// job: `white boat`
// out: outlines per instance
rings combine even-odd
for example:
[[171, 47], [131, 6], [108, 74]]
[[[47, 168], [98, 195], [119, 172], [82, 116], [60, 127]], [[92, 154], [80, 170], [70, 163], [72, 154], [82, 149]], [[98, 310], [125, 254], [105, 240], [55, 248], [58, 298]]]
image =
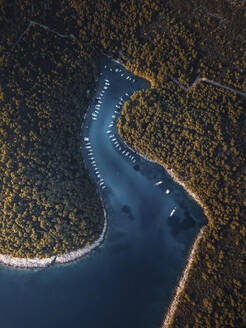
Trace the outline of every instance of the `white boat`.
[[163, 181], [159, 181], [154, 184], [156, 186], [157, 186], [163, 183]]
[[170, 216], [170, 217], [173, 216], [174, 212], [175, 214], [176, 208], [175, 208], [171, 211]]
[[170, 190], [168, 189], [164, 192], [167, 194], [171, 193], [170, 192]]

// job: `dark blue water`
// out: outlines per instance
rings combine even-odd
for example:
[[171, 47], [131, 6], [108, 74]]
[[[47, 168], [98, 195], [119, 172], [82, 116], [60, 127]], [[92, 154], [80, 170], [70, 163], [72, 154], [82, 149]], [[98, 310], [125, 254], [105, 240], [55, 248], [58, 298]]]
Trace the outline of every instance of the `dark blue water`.
[[[184, 264], [190, 247], [204, 218], [201, 210], [186, 194], [181, 187], [174, 183], [161, 167], [142, 160], [131, 151], [121, 154], [127, 148], [119, 142], [120, 151], [116, 147], [119, 140], [115, 126], [108, 127], [118, 114], [114, 112], [122, 98], [122, 102], [129, 98], [125, 93], [130, 94], [139, 89], [148, 88], [148, 82], [134, 77], [117, 64], [103, 57], [97, 93], [85, 121], [83, 132], [83, 139], [89, 137], [92, 153], [83, 140], [82, 147], [86, 164], [93, 178], [96, 182], [106, 208], [108, 219], [108, 228], [104, 244], [87, 257], [71, 264], [32, 271], [20, 271], [0, 266], [0, 317], [1, 327], [8, 328], [46, 328], [53, 327], [66, 328], [71, 327], [96, 328], [100, 327], [111, 328], [155, 328], [159, 327]], [[153, 185], [160, 180], [164, 182], [159, 186]], [[105, 90], [103, 96], [99, 100], [101, 91]], [[105, 79], [111, 84], [105, 87]], [[168, 188], [172, 192], [168, 194], [164, 193]], [[100, 175], [96, 178], [96, 167]], [[95, 119], [91, 119], [93, 111]], [[95, 168], [91, 167], [94, 160]], [[170, 215], [175, 208], [175, 214]], [[125, 79], [129, 75], [131, 79]]]

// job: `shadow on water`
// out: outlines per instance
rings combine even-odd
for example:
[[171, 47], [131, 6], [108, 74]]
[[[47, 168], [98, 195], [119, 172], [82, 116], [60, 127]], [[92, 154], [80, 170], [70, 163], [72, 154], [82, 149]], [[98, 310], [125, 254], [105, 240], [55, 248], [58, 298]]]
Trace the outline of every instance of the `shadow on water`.
[[[164, 171], [162, 167], [145, 161], [124, 146], [118, 137], [115, 124], [122, 105], [134, 91], [149, 87], [147, 82], [132, 75], [121, 66], [103, 56], [101, 72], [95, 97], [87, 115], [83, 131], [83, 154], [91, 176], [95, 181], [104, 200], [108, 217], [109, 228], [103, 245], [85, 258], [71, 264], [34, 271], [19, 271], [2, 267], [0, 269], [0, 305], [1, 325], [5, 328], [77, 327], [94, 328], [102, 327], [109, 328], [155, 328], [159, 327], [184, 264], [191, 244], [205, 220], [201, 210], [189, 197]], [[90, 141], [93, 154], [88, 151], [84, 138]], [[164, 182], [160, 185], [154, 185], [159, 180]], [[171, 190], [169, 194], [164, 193], [166, 189]], [[174, 209], [174, 214], [169, 216]]]

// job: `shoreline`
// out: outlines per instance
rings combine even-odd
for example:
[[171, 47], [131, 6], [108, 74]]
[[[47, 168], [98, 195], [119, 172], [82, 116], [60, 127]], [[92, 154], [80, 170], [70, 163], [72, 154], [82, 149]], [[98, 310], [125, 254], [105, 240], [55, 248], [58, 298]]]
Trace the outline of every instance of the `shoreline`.
[[105, 217], [104, 226], [102, 232], [98, 239], [93, 242], [90, 246], [85, 246], [77, 250], [58, 256], [53, 256], [46, 258], [18, 258], [7, 255], [0, 254], [0, 264], [13, 268], [20, 269], [33, 269], [46, 268], [50, 266], [70, 263], [83, 257], [102, 244], [103, 240], [104, 240], [107, 228], [107, 220], [105, 208], [103, 208], [104, 212], [104, 219]]
[[174, 295], [171, 301], [167, 311], [165, 315], [164, 314], [164, 319], [161, 327], [159, 328], [168, 328], [171, 323], [177, 307], [179, 303], [180, 297], [184, 289], [187, 280], [189, 275], [190, 270], [192, 266], [193, 260], [196, 252], [197, 246], [205, 230], [206, 226], [203, 226], [200, 230], [190, 250], [188, 258], [188, 261], [183, 271], [176, 287]]
[[[168, 328], [171, 323], [174, 314], [179, 303], [180, 296], [184, 289], [186, 282], [188, 278], [189, 274], [197, 248], [198, 244], [202, 237], [207, 225], [206, 225], [201, 228], [192, 245], [190, 249], [186, 264], [182, 272], [179, 280], [175, 288], [175, 292], [174, 292], [171, 300], [167, 310], [164, 317], [162, 324], [160, 328]], [[204, 212], [206, 216], [206, 209], [198, 197], [186, 186], [184, 182], [177, 178], [175, 174], [171, 169], [167, 169], [164, 165], [157, 162], [148, 158], [147, 155], [143, 155], [138, 152], [129, 146], [127, 144], [119, 135], [120, 140], [129, 148], [136, 154], [142, 158], [152, 163], [158, 164], [158, 165], [162, 166], [175, 182], [182, 186], [189, 195], [200, 205]]]
[[[67, 264], [71, 262], [75, 261], [83, 257], [93, 250], [101, 245], [104, 239], [106, 233], [107, 227], [107, 216], [105, 208], [100, 193], [99, 195], [104, 213], [104, 224], [102, 232], [98, 239], [93, 242], [90, 246], [84, 246], [84, 247], [68, 253], [65, 253], [59, 256], [54, 255], [50, 257], [44, 258], [23, 258], [13, 257], [7, 254], [0, 254], [0, 265], [12, 268], [19, 269], [33, 269], [46, 268], [50, 266], [56, 265]], [[84, 113], [81, 126], [81, 132], [83, 128], [87, 114], [91, 105], [89, 105], [86, 112]], [[85, 160], [83, 158], [83, 165], [87, 168]], [[80, 145], [80, 150], [82, 147]]]
[[[201, 228], [190, 249], [186, 264], [183, 270], [179, 280], [175, 288], [175, 292], [174, 292], [171, 300], [167, 310], [164, 317], [162, 324], [160, 328], [168, 328], [171, 323], [174, 314], [179, 303], [180, 297], [183, 291], [187, 280], [189, 276], [189, 274], [197, 248], [198, 244], [202, 237], [207, 225], [206, 225]], [[206, 216], [206, 209], [200, 200], [190, 189], [186, 187], [185, 183], [178, 179], [175, 175], [172, 169], [167, 169], [164, 165], [154, 161], [150, 159], [145, 155], [139, 153], [128, 146], [129, 148], [141, 157], [148, 161], [162, 166], [175, 182], [182, 186], [189, 195], [200, 205], [204, 212]], [[126, 146], [127, 144], [123, 141]]]
[[[175, 288], [175, 291], [167, 310], [164, 316], [163, 322], [160, 328], [168, 328], [172, 320], [174, 314], [179, 303], [180, 296], [184, 289], [186, 282], [188, 278], [189, 274], [197, 248], [197, 246], [204, 232], [207, 225], [201, 228], [190, 249], [186, 264], [183, 270], [179, 280]], [[141, 157], [148, 161], [162, 166], [175, 182], [182, 186], [189, 195], [200, 205], [204, 212], [207, 217], [206, 210], [199, 198], [185, 185], [185, 183], [178, 179], [175, 175], [172, 169], [168, 169], [162, 164], [157, 163], [153, 160], [148, 159], [148, 157], [135, 152]]]

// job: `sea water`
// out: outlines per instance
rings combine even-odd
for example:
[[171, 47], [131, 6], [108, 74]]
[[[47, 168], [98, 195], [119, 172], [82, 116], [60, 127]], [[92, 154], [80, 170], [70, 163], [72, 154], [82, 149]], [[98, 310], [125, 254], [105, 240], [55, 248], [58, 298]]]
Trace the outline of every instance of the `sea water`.
[[[115, 124], [123, 104], [134, 91], [149, 88], [148, 82], [131, 74], [118, 64], [103, 56], [101, 66], [101, 71], [95, 96], [83, 126], [82, 137], [82, 149], [86, 165], [97, 186], [105, 207], [108, 219], [108, 228], [103, 245], [84, 258], [70, 264], [46, 268], [41, 270], [17, 270], [0, 266], [0, 316], [1, 328], [48, 328], [52, 327], [67, 328], [116, 328], [159, 328], [170, 301], [179, 277], [184, 267], [190, 247], [204, 220], [202, 211], [180, 186], [174, 183], [162, 167], [144, 160], [127, 148], [119, 138]], [[91, 148], [86, 148], [89, 139]], [[155, 185], [159, 180], [164, 183]]]

